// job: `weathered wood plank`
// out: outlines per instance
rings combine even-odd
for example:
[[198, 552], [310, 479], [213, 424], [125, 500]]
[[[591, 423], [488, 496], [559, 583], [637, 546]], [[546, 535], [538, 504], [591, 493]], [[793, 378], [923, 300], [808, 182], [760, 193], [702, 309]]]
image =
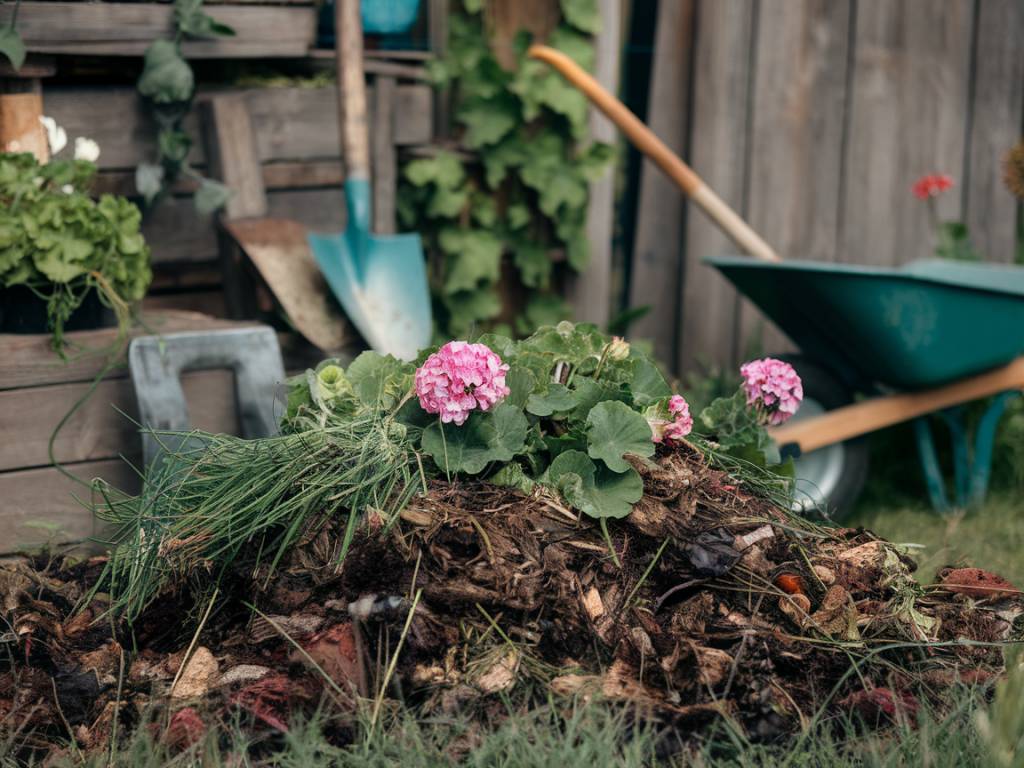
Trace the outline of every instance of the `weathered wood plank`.
[[[94, 519], [91, 513], [75, 497], [87, 503], [90, 501], [90, 489], [66, 477], [55, 468], [50, 467], [1, 473], [0, 479], [0, 552], [8, 553], [41, 545], [82, 541], [91, 537], [100, 537], [103, 533], [103, 523]], [[119, 458], [70, 466], [66, 468], [85, 481], [100, 476], [116, 488], [129, 492], [138, 492], [139, 478], [130, 465]]]
[[[50, 349], [50, 335], [0, 334], [0, 390], [72, 382], [90, 381], [105, 366], [117, 333], [116, 327], [95, 330], [70, 332], [65, 335], [68, 346], [69, 361], [64, 362]], [[192, 312], [168, 312], [143, 316], [144, 325], [134, 329], [134, 335], [238, 327], [240, 323], [221, 320]]]
[[[152, 248], [152, 259], [155, 264], [176, 263], [204, 263], [219, 260], [218, 239], [213, 217], [197, 214], [191, 196], [167, 198], [145, 217], [141, 231]], [[267, 195], [268, 217], [293, 219], [318, 232], [338, 231], [344, 227], [344, 201], [342, 189], [334, 187], [274, 191]]]
[[[132, 169], [141, 162], [153, 160], [156, 150], [156, 127], [136, 91], [128, 87], [59, 85], [47, 88], [44, 94], [44, 110], [66, 129], [69, 136], [89, 136], [102, 147], [98, 164], [101, 169]], [[336, 159], [340, 156], [335, 88], [331, 86], [317, 89], [288, 88], [235, 89], [247, 98], [261, 162], [288, 160]], [[402, 84], [396, 87], [394, 140], [397, 147], [428, 143], [432, 137], [431, 115], [432, 93], [430, 85]], [[194, 110], [184, 120], [184, 130], [194, 139], [188, 162], [201, 169], [207, 164], [200, 138], [198, 112]], [[220, 90], [200, 90], [197, 100], [201, 101], [229, 91]]]
[[[140, 452], [141, 447], [137, 428], [131, 419], [137, 419], [137, 409], [134, 391], [130, 379], [123, 376], [104, 380], [61, 430], [54, 445], [55, 457], [61, 464], [112, 458]], [[48, 442], [54, 429], [62, 418], [89, 389], [89, 383], [75, 383], [0, 391], [0, 413], [4, 414], [0, 427], [0, 471], [49, 465]], [[181, 379], [193, 426], [211, 432], [239, 433], [235, 403], [233, 374], [227, 370], [187, 372]]]
[[1001, 157], [1020, 138], [1024, 120], [1024, 4], [1018, 0], [984, 0], [979, 3], [975, 55], [974, 91], [971, 106], [972, 126], [967, 157], [969, 172], [965, 172], [965, 218], [974, 244], [988, 261], [1011, 262], [1015, 256], [1017, 203], [1002, 183]]
[[[748, 221], [784, 258], [833, 261], [837, 253], [839, 198], [842, 163], [849, 29], [852, 7], [850, 0], [762, 0], [757, 35], [749, 164]], [[738, 350], [743, 357], [749, 348], [769, 353], [788, 351], [793, 345], [748, 301], [742, 298]]]
[[[968, 104], [973, 3], [969, 0], [948, 0], [938, 3], [927, 0], [860, 0], [857, 7], [849, 130], [846, 153], [839, 261], [889, 265], [931, 255], [935, 229], [927, 205], [911, 196], [911, 184], [922, 174], [940, 172], [958, 176], [963, 168]], [[938, 200], [939, 218], [958, 219], [963, 211], [959, 194], [946, 194]]]
[[[748, 153], [747, 139], [751, 46], [755, 6], [744, 0], [723, 0], [715, 2], [698, 5], [691, 159], [693, 167], [719, 196], [741, 215], [746, 213], [744, 189]], [[700, 261], [706, 256], [734, 252], [736, 247], [692, 204], [688, 209], [682, 315], [683, 319], [677, 354], [681, 371], [693, 370], [698, 364], [731, 365], [737, 356], [737, 336], [738, 302], [736, 292], [724, 278]]]
[[[169, 38], [173, 35], [173, 8], [171, 4], [130, 3], [22, 2], [17, 21], [18, 30], [29, 51], [58, 54], [121, 56], [141, 56], [154, 39]], [[302, 57], [314, 45], [316, 33], [316, 9], [309, 7], [277, 7], [268, 5], [255, 7], [227, 6], [208, 6], [206, 10], [212, 17], [234, 29], [235, 36], [183, 41], [183, 54], [190, 58], [231, 58]], [[13, 11], [13, 5], [0, 5], [0, 25], [7, 25]]]
[[388, 76], [376, 77], [371, 120], [373, 127], [370, 138], [371, 148], [373, 184], [373, 231], [378, 234], [394, 234], [396, 227], [397, 160], [393, 137], [395, 126], [394, 106], [396, 87], [395, 78]]
[[[612, 299], [612, 272], [615, 181], [615, 168], [609, 166], [601, 177], [590, 184], [586, 228], [590, 254], [589, 264], [583, 272], [572, 277], [567, 286], [567, 294], [574, 307], [576, 319], [605, 327], [610, 319]], [[598, 7], [603, 25], [595, 40], [595, 77], [609, 92], [616, 93], [618, 86], [622, 18], [622, 7], [618, 0], [599, 0]], [[618, 138], [617, 128], [595, 108], [591, 106], [589, 117], [590, 136], [593, 140], [615, 145]]]
[[197, 312], [216, 318], [224, 318], [228, 316], [225, 302], [224, 291], [219, 288], [209, 290], [187, 291], [179, 293], [155, 294], [147, 295], [142, 302], [142, 311], [147, 312], [159, 312], [169, 310]]
[[[645, 159], [642, 165], [630, 284], [630, 307], [651, 305], [651, 311], [632, 326], [632, 334], [638, 338], [653, 338], [656, 357], [674, 371], [678, 370], [678, 334], [681, 322], [680, 295], [683, 277], [684, 195], [651, 161]], [[677, 154], [685, 157], [691, 82], [690, 55], [694, 41], [694, 3], [690, 0], [660, 3], [649, 96], [648, 125]]]

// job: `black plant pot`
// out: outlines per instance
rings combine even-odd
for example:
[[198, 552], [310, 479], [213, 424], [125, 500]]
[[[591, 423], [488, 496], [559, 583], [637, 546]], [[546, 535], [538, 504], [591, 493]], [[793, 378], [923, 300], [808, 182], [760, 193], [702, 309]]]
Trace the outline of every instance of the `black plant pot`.
[[[25, 286], [21, 285], [0, 289], [0, 333], [25, 334], [40, 334], [49, 333], [52, 329], [48, 326], [47, 303]], [[71, 315], [63, 326], [65, 331], [89, 330], [113, 325], [113, 314], [101, 302], [95, 290], [89, 290], [81, 304]]]

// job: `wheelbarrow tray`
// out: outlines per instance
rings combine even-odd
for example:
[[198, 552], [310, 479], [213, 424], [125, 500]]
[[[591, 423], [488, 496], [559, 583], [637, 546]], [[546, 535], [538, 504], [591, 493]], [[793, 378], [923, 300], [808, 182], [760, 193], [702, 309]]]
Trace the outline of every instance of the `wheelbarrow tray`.
[[993, 368], [1024, 354], [1024, 267], [927, 260], [892, 268], [805, 261], [765, 262], [745, 257], [724, 256], [706, 259], [769, 317], [808, 355], [830, 365], [854, 387], [861, 389], [876, 383], [905, 390], [930, 388]]

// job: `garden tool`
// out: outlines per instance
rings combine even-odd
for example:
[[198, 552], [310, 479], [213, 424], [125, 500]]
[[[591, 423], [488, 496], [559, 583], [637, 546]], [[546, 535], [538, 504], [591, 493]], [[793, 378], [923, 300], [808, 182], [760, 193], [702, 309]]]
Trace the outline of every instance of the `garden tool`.
[[308, 236], [311, 248], [322, 273], [350, 319], [373, 349], [409, 361], [430, 342], [432, 321], [424, 255], [419, 235], [376, 236], [370, 233], [371, 210], [369, 145], [359, 0], [338, 0], [335, 4], [339, 99], [341, 138], [346, 169], [345, 193], [346, 197], [347, 225], [344, 233]]
[[745, 252], [758, 259], [776, 262], [781, 260], [777, 253], [734, 211], [706, 185], [702, 179], [623, 104], [605, 89], [592, 77], [566, 55], [548, 46], [532, 45], [528, 52], [529, 56], [547, 63], [557, 70], [622, 130], [634, 145], [654, 162]]

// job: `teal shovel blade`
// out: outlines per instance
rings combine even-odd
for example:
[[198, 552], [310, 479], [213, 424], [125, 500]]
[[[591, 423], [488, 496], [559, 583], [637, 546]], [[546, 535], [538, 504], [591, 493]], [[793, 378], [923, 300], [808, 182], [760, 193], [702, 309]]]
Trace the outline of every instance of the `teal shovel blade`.
[[349, 217], [346, 232], [339, 234], [309, 234], [308, 239], [312, 252], [327, 283], [352, 322], [374, 350], [405, 360], [413, 360], [420, 349], [429, 345], [432, 331], [432, 320], [424, 254], [419, 236], [414, 234], [380, 236], [369, 233], [369, 185], [364, 179], [351, 179], [344, 184]]

